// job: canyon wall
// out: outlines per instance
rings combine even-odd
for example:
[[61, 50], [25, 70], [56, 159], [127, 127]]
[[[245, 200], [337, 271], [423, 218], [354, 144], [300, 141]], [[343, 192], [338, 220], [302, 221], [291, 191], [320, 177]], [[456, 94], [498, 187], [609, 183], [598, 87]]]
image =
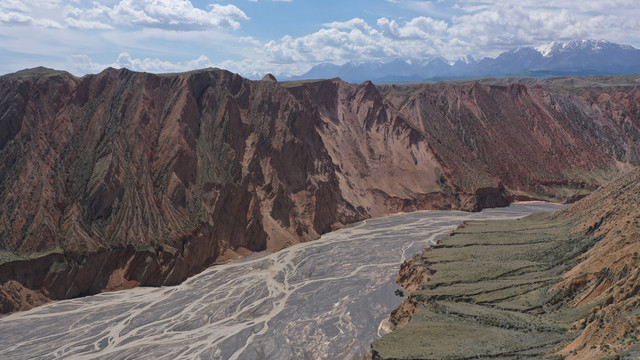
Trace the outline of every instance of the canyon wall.
[[28, 308], [46, 301], [135, 286], [174, 284], [212, 264], [224, 262], [256, 251], [280, 249], [360, 220], [396, 212], [429, 209], [479, 210], [485, 207], [504, 206], [516, 199], [570, 200], [583, 196], [640, 161], [638, 150], [640, 115], [638, 85], [555, 87], [537, 84], [486, 84], [479, 82], [378, 87], [369, 82], [354, 86], [338, 79], [280, 84], [270, 78], [253, 82], [224, 70], [210, 69], [178, 74], [159, 75], [111, 69], [79, 78], [63, 72], [39, 68], [0, 77], [0, 277], [3, 312]]

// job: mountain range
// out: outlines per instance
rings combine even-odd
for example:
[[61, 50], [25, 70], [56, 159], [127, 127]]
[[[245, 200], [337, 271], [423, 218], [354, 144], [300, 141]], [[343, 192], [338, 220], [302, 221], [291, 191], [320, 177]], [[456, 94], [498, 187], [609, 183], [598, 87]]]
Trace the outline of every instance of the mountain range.
[[554, 42], [538, 47], [521, 47], [504, 52], [495, 58], [487, 57], [479, 60], [470, 55], [465, 56], [452, 62], [440, 57], [427, 60], [416, 60], [396, 59], [389, 62], [371, 61], [357, 62], [353, 61], [340, 65], [325, 63], [317, 65], [303, 75], [289, 78], [289, 80], [312, 79], [325, 79], [338, 77], [348, 82], [359, 83], [370, 80], [376, 83], [425, 82], [487, 78], [492, 77], [523, 77], [544, 78], [554, 76], [580, 76], [613, 75], [640, 73], [640, 50], [628, 45], [623, 45], [601, 40], [583, 40], [567, 42]]

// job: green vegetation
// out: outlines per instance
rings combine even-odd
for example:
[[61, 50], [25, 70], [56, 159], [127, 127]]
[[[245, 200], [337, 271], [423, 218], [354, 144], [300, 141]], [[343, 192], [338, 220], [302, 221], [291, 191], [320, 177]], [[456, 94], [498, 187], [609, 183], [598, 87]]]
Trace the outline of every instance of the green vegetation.
[[[525, 73], [518, 77], [500, 78], [478, 79], [482, 83], [490, 85], [504, 86], [516, 83], [532, 86], [538, 84], [550, 89], [574, 88], [597, 87], [622, 86], [635, 86], [640, 84], [640, 76], [637, 74], [626, 75], [602, 76], [558, 76], [550, 74], [553, 77], [545, 76], [542, 74]], [[468, 81], [460, 81], [457, 83], [464, 83]], [[532, 75], [539, 78], [530, 77], [526, 77]]]
[[0, 250], [0, 265], [10, 262], [15, 261], [35, 259], [46, 256], [52, 254], [62, 254], [63, 252], [60, 247], [56, 247], [43, 252], [24, 254], [18, 254], [10, 251], [4, 250]]
[[3, 76], [8, 77], [27, 78], [36, 77], [50, 77], [54, 76], [67, 75], [72, 76], [71, 74], [65, 71], [56, 70], [44, 67], [36, 67], [32, 68], [23, 70], [9, 74]]
[[312, 83], [325, 81], [328, 79], [310, 79], [306, 80], [288, 81], [286, 81], [277, 83], [281, 86], [285, 88], [291, 88], [301, 86], [308, 83]]
[[550, 288], [562, 280], [561, 274], [575, 264], [576, 257], [591, 247], [598, 239], [594, 237], [571, 233], [572, 223], [568, 221], [550, 220], [546, 214], [536, 214], [520, 220], [500, 221], [475, 221], [458, 230], [443, 243], [422, 254], [423, 260], [435, 273], [422, 289], [411, 294], [413, 300], [422, 300], [422, 306], [416, 311], [408, 325], [382, 337], [373, 344], [373, 350], [384, 359], [437, 359], [488, 358], [517, 359], [526, 357], [537, 358], [554, 358], [554, 352], [577, 336], [578, 332], [569, 330], [574, 322], [586, 314], [592, 308], [580, 308], [568, 310], [564, 307], [572, 295], [570, 290], [554, 291]]

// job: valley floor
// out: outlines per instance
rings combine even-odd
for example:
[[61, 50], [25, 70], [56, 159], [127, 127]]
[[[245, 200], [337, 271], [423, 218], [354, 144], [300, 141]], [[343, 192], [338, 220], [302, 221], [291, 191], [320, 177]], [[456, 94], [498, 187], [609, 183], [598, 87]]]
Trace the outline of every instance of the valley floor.
[[256, 254], [231, 263], [212, 267], [177, 286], [150, 288], [144, 287], [55, 302], [27, 311], [15, 313], [0, 319], [0, 358], [21, 359], [206, 359], [362, 359], [372, 341], [379, 337], [382, 326], [391, 311], [404, 300], [395, 294], [398, 287], [394, 280], [398, 267], [409, 256], [422, 250], [466, 220], [507, 219], [519, 218], [533, 213], [558, 209], [558, 204], [530, 203], [472, 213], [456, 211], [417, 212], [368, 220], [347, 228], [326, 234], [319, 240], [291, 246], [278, 252]]
[[[587, 322], [580, 322], [601, 304], [597, 301], [576, 306], [573, 302], [576, 293], [569, 288], [557, 289], [553, 286], [563, 280], [563, 274], [577, 264], [579, 256], [592, 247], [601, 237], [573, 232], [574, 220], [551, 219], [548, 214], [536, 214], [523, 219], [500, 221], [470, 221], [456, 231], [442, 243], [424, 251], [419, 259], [427, 269], [429, 279], [406, 299], [404, 304], [418, 308], [411, 318], [406, 326], [384, 336], [372, 344], [372, 359], [460, 359], [493, 358], [506, 359], [571, 357], [577, 352], [558, 352], [579, 336]], [[619, 339], [620, 344], [612, 344], [612, 348], [638, 348], [637, 337]], [[590, 349], [586, 347], [580, 354], [587, 355]], [[407, 319], [391, 318], [397, 323]]]

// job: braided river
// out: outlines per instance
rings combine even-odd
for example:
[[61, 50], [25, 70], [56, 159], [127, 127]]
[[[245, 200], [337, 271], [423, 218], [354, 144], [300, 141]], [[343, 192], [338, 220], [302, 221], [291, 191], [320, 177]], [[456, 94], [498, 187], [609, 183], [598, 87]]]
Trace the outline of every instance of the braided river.
[[430, 211], [409, 213], [367, 220], [325, 235], [316, 241], [295, 245], [275, 253], [258, 253], [229, 264], [214, 266], [176, 286], [154, 288], [144, 287], [55, 302], [27, 311], [0, 318], [0, 358], [15, 359], [362, 359], [369, 349], [369, 344], [385, 331], [385, 322], [392, 310], [401, 303], [402, 297], [395, 294], [399, 286], [393, 282], [402, 262], [429, 246], [465, 220], [511, 219], [525, 216], [532, 213], [559, 209], [561, 205], [539, 202], [530, 202], [474, 213], [454, 211]]

